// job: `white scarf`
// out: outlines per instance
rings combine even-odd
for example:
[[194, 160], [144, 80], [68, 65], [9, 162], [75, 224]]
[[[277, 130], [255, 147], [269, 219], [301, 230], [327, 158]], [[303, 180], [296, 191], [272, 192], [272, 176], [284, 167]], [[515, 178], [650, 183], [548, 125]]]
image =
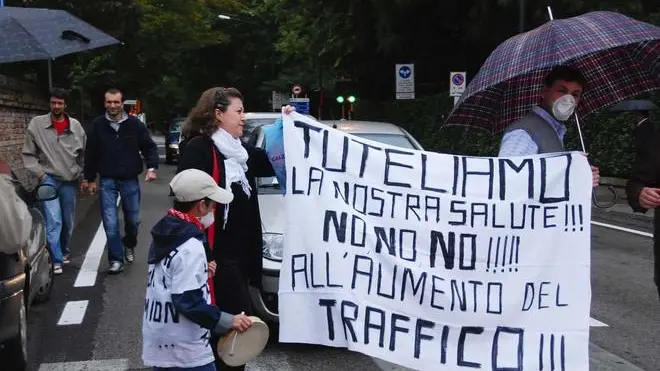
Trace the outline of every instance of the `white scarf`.
[[250, 198], [251, 192], [251, 188], [248, 182], [246, 175], [248, 168], [247, 164], [248, 154], [240, 139], [232, 137], [229, 133], [220, 128], [212, 135], [212, 139], [217, 149], [222, 153], [225, 158], [225, 165], [226, 187], [230, 190], [233, 183], [240, 183], [245, 194]]

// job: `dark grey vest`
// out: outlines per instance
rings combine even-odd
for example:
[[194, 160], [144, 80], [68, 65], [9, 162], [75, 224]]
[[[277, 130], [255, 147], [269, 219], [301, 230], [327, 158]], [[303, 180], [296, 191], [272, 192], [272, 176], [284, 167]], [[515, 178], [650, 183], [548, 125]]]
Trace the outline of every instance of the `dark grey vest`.
[[528, 115], [508, 127], [505, 131], [505, 133], [515, 130], [524, 130], [532, 139], [538, 148], [538, 154], [561, 152], [565, 150], [562, 142], [555, 131], [550, 124], [534, 112], [530, 112]]

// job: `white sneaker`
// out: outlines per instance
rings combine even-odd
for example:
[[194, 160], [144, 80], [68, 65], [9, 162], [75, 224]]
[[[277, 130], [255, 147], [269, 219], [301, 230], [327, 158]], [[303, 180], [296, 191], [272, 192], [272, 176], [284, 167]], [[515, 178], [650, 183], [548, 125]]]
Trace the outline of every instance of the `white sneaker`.
[[134, 261], [135, 256], [135, 252], [134, 248], [126, 248], [125, 251], [125, 257], [127, 262], [129, 263], [133, 263]]
[[120, 262], [115, 262], [112, 262], [109, 271], [110, 274], [117, 274], [121, 272], [124, 268], [122, 263]]
[[54, 264], [53, 272], [55, 275], [59, 275], [63, 274], [63, 270], [61, 265], [57, 264], [55, 266]]

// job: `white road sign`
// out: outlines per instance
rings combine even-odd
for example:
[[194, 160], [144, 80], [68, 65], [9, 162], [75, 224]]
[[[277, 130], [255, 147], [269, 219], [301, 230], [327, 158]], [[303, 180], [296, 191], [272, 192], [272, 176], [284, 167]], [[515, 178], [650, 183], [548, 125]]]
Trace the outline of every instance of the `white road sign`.
[[466, 72], [450, 72], [450, 90], [449, 95], [455, 97], [459, 97], [465, 92], [466, 84]]
[[414, 99], [415, 97], [414, 64], [395, 64], [396, 90], [396, 99]]

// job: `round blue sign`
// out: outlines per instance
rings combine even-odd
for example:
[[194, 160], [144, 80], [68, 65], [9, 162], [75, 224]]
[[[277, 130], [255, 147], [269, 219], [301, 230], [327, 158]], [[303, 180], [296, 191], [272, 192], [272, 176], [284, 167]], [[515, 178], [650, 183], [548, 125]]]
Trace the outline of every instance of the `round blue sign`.
[[410, 77], [412, 73], [412, 70], [407, 66], [403, 66], [399, 69], [398, 73], [400, 77], [406, 79]]
[[453, 84], [459, 86], [463, 84], [464, 83], [464, 79], [463, 75], [459, 74], [455, 74], [452, 79]]

